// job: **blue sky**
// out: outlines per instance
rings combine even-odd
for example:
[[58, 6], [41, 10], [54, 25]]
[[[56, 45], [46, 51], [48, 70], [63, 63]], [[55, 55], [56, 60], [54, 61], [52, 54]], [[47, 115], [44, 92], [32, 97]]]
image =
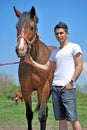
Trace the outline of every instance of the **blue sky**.
[[[17, 39], [16, 34], [17, 36], [16, 25], [18, 19], [15, 15], [13, 8], [14, 5], [18, 10], [19, 10], [22, 12], [30, 10], [32, 6], [34, 6], [36, 10], [37, 16], [39, 17], [38, 30], [39, 35], [40, 33], [41, 39], [46, 45], [50, 45], [59, 46], [59, 44], [55, 38], [53, 28], [54, 30], [54, 26], [60, 21], [61, 21], [65, 22], [68, 25], [69, 29], [69, 38], [68, 36], [69, 41], [75, 42], [79, 44], [81, 46], [83, 53], [84, 70], [83, 71], [80, 77], [77, 82], [77, 83], [82, 85], [87, 84], [87, 13], [87, 0], [60, 0], [62, 1], [56, 0], [0, 0], [0, 64], [3, 63], [19, 61], [19, 59], [16, 54], [15, 51], [15, 47], [17, 43]], [[18, 79], [18, 65], [10, 65], [6, 66], [1, 66], [0, 68], [0, 72], [5, 72], [12, 75], [17, 83], [19, 82]]]

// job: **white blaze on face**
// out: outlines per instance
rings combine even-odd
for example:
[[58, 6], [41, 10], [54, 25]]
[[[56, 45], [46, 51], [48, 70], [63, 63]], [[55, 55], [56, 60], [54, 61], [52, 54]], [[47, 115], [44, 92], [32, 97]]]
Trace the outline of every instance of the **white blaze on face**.
[[20, 38], [20, 40], [19, 49], [23, 50], [24, 46], [24, 38]]

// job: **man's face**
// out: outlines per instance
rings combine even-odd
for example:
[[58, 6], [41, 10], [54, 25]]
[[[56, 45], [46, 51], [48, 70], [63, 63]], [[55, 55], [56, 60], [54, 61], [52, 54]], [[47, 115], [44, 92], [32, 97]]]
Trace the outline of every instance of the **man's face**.
[[68, 35], [68, 31], [67, 33], [63, 28], [57, 28], [55, 31], [55, 35], [57, 40], [61, 43], [64, 43], [66, 40]]

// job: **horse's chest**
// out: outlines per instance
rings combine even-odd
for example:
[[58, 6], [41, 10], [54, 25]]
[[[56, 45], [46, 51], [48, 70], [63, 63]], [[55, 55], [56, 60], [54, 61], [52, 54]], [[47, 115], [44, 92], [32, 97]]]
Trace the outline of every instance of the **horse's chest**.
[[20, 65], [19, 71], [19, 75], [20, 83], [26, 85], [28, 82], [29, 85], [33, 84], [31, 85], [35, 88], [38, 88], [40, 86], [44, 86], [44, 85], [47, 80], [47, 73], [46, 73], [39, 71], [38, 71], [34, 68], [31, 67], [33, 66], [26, 66], [28, 65], [23, 66], [25, 65]]
[[45, 77], [47, 76], [42, 73], [32, 73], [32, 81], [34, 86], [36, 86], [44, 84], [47, 78]]

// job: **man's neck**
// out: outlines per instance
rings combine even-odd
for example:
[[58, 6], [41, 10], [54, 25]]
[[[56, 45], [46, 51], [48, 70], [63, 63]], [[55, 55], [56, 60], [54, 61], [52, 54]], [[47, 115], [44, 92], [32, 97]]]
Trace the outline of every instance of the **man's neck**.
[[60, 43], [60, 49], [64, 48], [69, 42], [68, 40], [64, 41], [66, 42]]

